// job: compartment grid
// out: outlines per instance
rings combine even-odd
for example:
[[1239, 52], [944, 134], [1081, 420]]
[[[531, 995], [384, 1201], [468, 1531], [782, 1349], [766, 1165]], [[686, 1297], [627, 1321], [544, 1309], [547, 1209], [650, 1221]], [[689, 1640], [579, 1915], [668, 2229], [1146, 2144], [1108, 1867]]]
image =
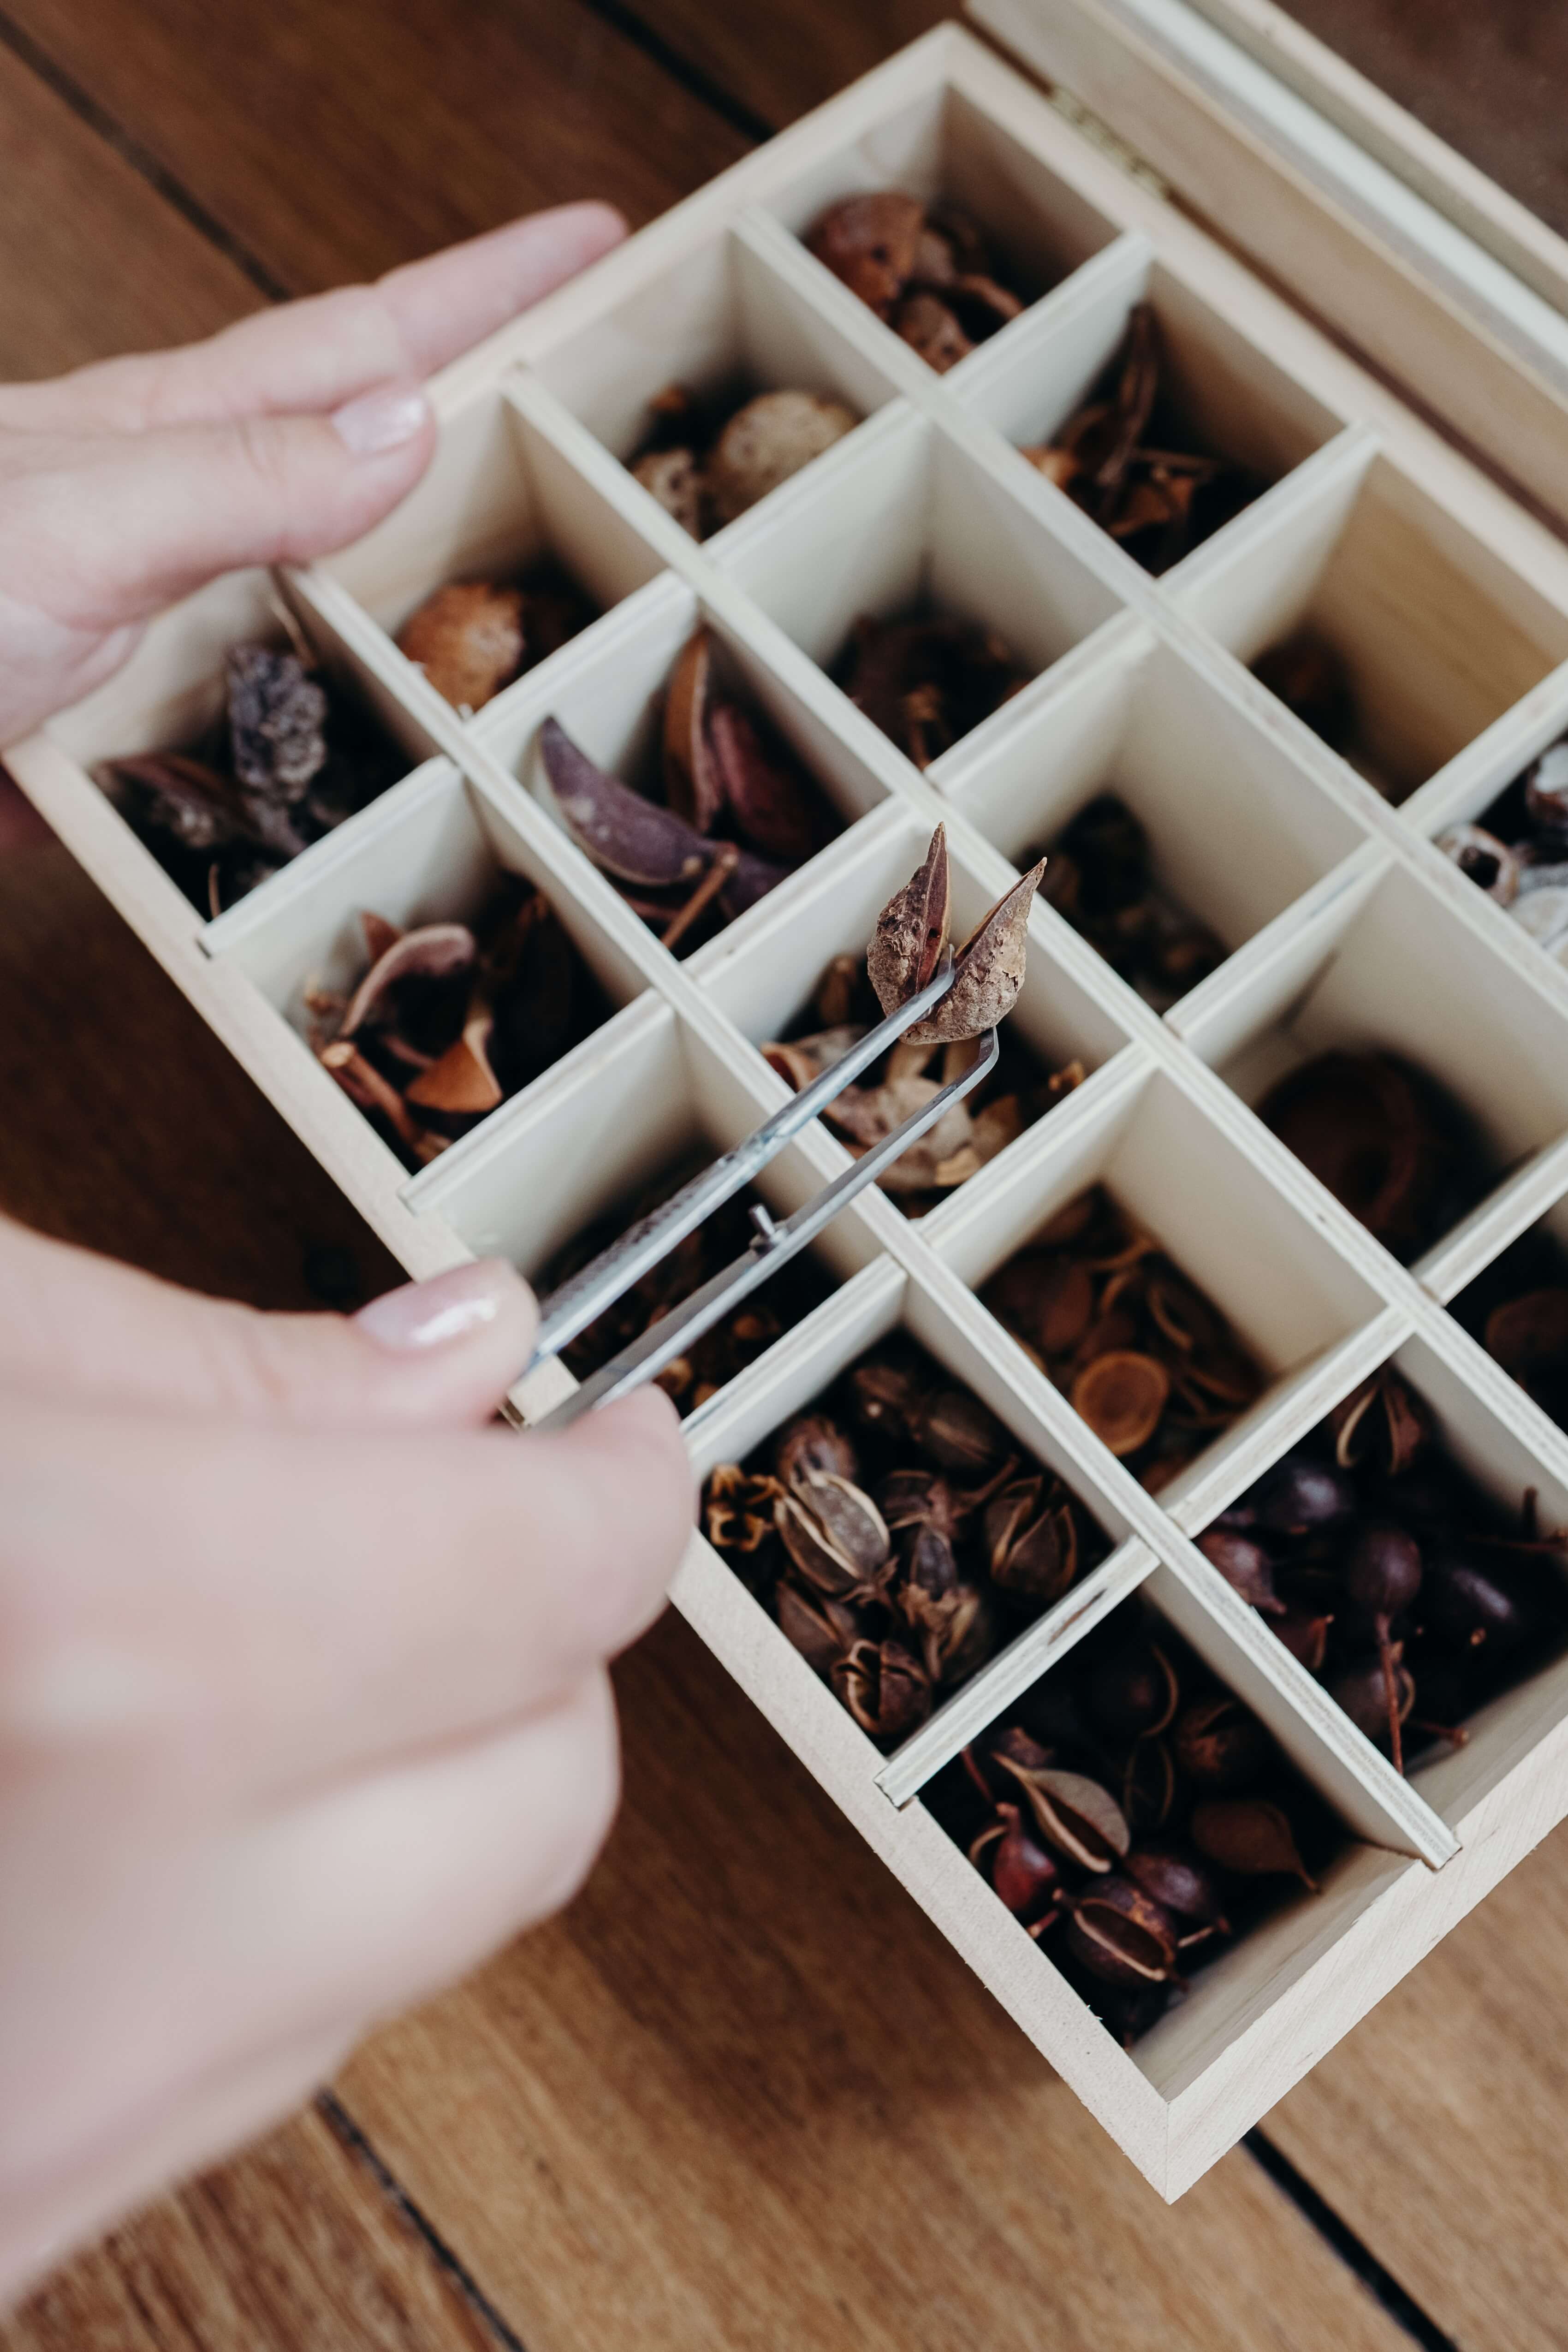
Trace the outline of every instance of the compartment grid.
[[[419, 1272], [464, 1255], [449, 1207], [475, 1170], [549, 1132], [603, 1052], [668, 1021], [677, 1053], [715, 1071], [752, 1125], [784, 1099], [783, 1086], [723, 1003], [727, 971], [763, 924], [746, 917], [684, 964], [668, 954], [557, 826], [507, 760], [567, 688], [611, 675], [642, 632], [684, 611], [708, 615], [886, 796], [852, 830], [947, 824], [954, 857], [999, 894], [1017, 870], [973, 814], [975, 785], [1083, 682], [1144, 656], [1176, 661], [1350, 827], [1355, 845], [1235, 949], [1212, 976], [1162, 1018], [1048, 906], [1031, 915], [1031, 965], [1055, 967], [1123, 1043], [1070, 1097], [921, 1224], [874, 1192], [845, 1214], [865, 1264], [687, 1424], [702, 1467], [776, 1424], [781, 1379], [804, 1380], [861, 1317], [913, 1312], [1005, 1394], [1015, 1425], [1073, 1465], [1073, 1483], [1114, 1544], [1110, 1556], [889, 1759], [878, 1754], [700, 1538], [680, 1572], [676, 1599], [969, 1958], [1162, 2186], [1193, 2177], [1194, 2148], [1240, 2113], [1236, 2073], [1268, 2016], [1258, 1984], [1205, 2088], [1196, 2061], [1176, 2063], [1163, 2094], [1082, 2015], [916, 1803], [929, 1775], [1118, 1601], [1154, 1577], [1187, 1629], [1364, 1838], [1440, 1868], [1459, 1846], [1450, 1821], [1362, 1737], [1197, 1549], [1192, 1536], [1380, 1361], [1413, 1347], [1568, 1493], [1568, 1441], [1452, 1318], [1447, 1302], [1522, 1230], [1568, 1194], [1568, 1131], [1545, 1139], [1413, 1271], [1395, 1263], [1274, 1138], [1198, 1047], [1355, 892], [1360, 906], [1403, 876], [1468, 954], [1528, 992], [1568, 1046], [1568, 970], [1548, 960], [1434, 847], [1431, 834], [1479, 806], [1568, 721], [1565, 659], [1395, 808], [1272, 698], [1195, 610], [1226, 565], [1309, 531], [1377, 465], [1501, 556], [1568, 630], [1568, 553], [1173, 209], [1115, 168], [968, 37], [945, 30], [919, 42], [447, 372], [433, 394], [447, 424], [489, 400], [607, 518], [632, 587], [585, 632], [468, 719], [436, 695], [330, 565], [289, 576], [286, 588], [317, 632], [440, 761], [360, 814], [205, 932], [109, 815], [64, 734], [16, 754], [16, 771], [358, 1204]], [[1106, 1107], [1163, 1082], [1189, 1109], [1197, 1133], [1255, 1168], [1327, 1264], [1366, 1291], [1366, 1310], [1219, 1441], [1168, 1503], [1146, 1493], [995, 1321], [955, 1263], [996, 1202], [1023, 1181], [1044, 1189]], [[409, 1178], [309, 1055], [244, 973], [245, 943], [288, 921], [325, 872], [346, 877], [434, 778], [515, 839], [541, 887], [584, 911], [641, 984], [605, 1026], [419, 1177]], [[747, 583], [775, 564], [810, 565], [816, 519], [905, 444], [967, 478], [1049, 562], [1091, 587], [1103, 612], [1017, 697], [922, 776], [846, 698]], [[1246, 337], [1336, 422], [1321, 444], [1163, 579], [1152, 579], [1026, 464], [984, 414], [986, 388], [1027, 344], [1045, 352], [1152, 266]], [[545, 380], [552, 353], [725, 236], [892, 394], [828, 455], [702, 545], [689, 539]], [[813, 168], [944, 90], [1016, 141], [1110, 226], [1107, 241], [948, 378], [938, 378], [809, 256], [780, 215]], [[1492, 1788], [1473, 1813], [1489, 1856], [1475, 1891], [1549, 1824], [1500, 1818]], [[1405, 1889], [1405, 1968], [1447, 1924], [1446, 1891], [1414, 1895], [1395, 1870], [1386, 1890]], [[1358, 1953], [1373, 1986], [1391, 1965], [1372, 1904], [1337, 1938], [1341, 1979]], [[552, 1364], [513, 1391], [514, 1418], [539, 1418], [573, 1386]], [[801, 1174], [826, 1182], [847, 1163], [843, 1148], [820, 1126], [798, 1145]], [[830, 888], [831, 848], [783, 887], [792, 906]], [[1321, 2043], [1301, 2011], [1280, 2069], [1302, 2071]], [[1342, 1987], [1336, 2012], [1345, 2024], [1373, 1995]], [[1549, 1723], [1537, 1744], [1562, 1752], [1568, 1731]]]

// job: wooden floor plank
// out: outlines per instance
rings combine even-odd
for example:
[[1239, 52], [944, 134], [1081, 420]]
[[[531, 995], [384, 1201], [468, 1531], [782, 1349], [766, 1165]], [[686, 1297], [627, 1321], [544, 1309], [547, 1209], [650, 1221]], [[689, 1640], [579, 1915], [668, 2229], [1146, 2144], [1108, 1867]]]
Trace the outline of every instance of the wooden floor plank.
[[1568, 2336], [1562, 2286], [1568, 2271], [1568, 1833], [1560, 1829], [1288, 2097], [1264, 2126], [1270, 2137], [1455, 2342], [1495, 2352], [1560, 2352]]
[[947, 2352], [967, 2341], [994, 2352], [1395, 2352], [1406, 2340], [1250, 2158], [1234, 2155], [1176, 2210], [1165, 2209], [1022, 2038], [683, 1625], [668, 1616], [620, 1670], [627, 1793], [607, 1855], [566, 1918], [521, 1942], [468, 1986], [381, 2035], [354, 2060], [339, 2089], [346, 2105], [530, 2352]]
[[411, 2223], [398, 2213], [362, 2159], [342, 2146], [313, 2110], [288, 2125], [242, 2160], [214, 2171], [178, 2198], [166, 2198], [43, 2288], [8, 2324], [0, 2320], [0, 2352], [497, 2352], [502, 2342]]
[[260, 299], [252, 283], [55, 92], [0, 47], [0, 256], [4, 257], [4, 299], [0, 302], [0, 380], [43, 376], [121, 350], [153, 348], [209, 333]]
[[31, 39], [76, 79], [286, 287], [302, 292], [375, 271], [523, 211], [570, 197], [605, 195], [641, 222], [736, 158], [746, 141], [579, 0], [476, 0], [456, 10], [445, 0], [275, 0], [265, 9], [215, 9], [208, 0], [21, 0], [8, 11]]

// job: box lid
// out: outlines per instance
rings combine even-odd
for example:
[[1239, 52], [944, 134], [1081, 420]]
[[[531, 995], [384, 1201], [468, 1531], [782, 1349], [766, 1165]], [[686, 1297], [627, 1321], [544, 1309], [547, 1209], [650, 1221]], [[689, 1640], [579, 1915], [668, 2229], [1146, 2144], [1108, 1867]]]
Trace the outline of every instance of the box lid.
[[1484, 457], [1562, 529], [1568, 520], [1568, 243], [1268, 0], [966, 0], [968, 13], [1030, 69], [1103, 120], [1186, 207], [1399, 384], [1404, 393]]

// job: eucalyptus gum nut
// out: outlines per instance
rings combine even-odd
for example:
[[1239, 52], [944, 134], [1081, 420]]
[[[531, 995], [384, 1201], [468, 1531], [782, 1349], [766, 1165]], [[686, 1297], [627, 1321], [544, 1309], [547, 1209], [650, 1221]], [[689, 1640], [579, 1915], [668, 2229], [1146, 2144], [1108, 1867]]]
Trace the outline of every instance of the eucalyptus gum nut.
[[563, 821], [574, 839], [596, 866], [617, 879], [649, 890], [693, 883], [707, 867], [711, 853], [709, 844], [674, 814], [658, 807], [596, 767], [552, 717], [544, 720], [540, 738], [542, 758]]
[[944, 824], [937, 825], [923, 860], [909, 881], [881, 910], [867, 951], [868, 975], [885, 1014], [891, 1015], [931, 980], [947, 943], [949, 926], [949, 865]]
[[987, 914], [957, 952], [953, 985], [928, 1016], [906, 1033], [907, 1043], [947, 1043], [973, 1038], [1000, 1024], [1015, 1005], [1026, 978], [1028, 914], [1047, 862], [1042, 858]]

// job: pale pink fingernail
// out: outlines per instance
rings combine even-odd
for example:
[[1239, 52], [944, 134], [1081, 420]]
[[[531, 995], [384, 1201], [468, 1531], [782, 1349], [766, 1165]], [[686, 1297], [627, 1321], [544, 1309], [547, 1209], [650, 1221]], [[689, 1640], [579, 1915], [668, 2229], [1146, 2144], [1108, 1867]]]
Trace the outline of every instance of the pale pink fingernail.
[[507, 1301], [515, 1298], [521, 1286], [512, 1267], [501, 1261], [489, 1260], [456, 1268], [420, 1283], [407, 1285], [383, 1295], [360, 1310], [353, 1319], [359, 1329], [382, 1347], [405, 1353], [441, 1348], [469, 1338], [499, 1318]]
[[331, 420], [341, 439], [355, 457], [365, 457], [384, 454], [408, 442], [421, 431], [430, 412], [423, 392], [409, 384], [388, 384], [361, 394], [334, 411]]

